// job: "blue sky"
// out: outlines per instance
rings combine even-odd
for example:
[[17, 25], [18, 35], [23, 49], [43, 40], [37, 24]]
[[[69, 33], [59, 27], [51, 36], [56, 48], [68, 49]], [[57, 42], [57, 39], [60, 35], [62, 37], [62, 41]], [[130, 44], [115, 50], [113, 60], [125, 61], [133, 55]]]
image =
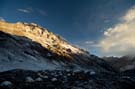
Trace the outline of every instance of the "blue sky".
[[50, 31], [55, 32], [53, 33], [58, 34], [66, 39], [71, 43], [79, 46], [86, 49], [92, 53], [99, 55], [100, 55], [98, 48], [91, 46], [98, 42], [103, 35], [103, 32], [108, 28], [119, 22], [118, 18], [119, 18], [130, 8], [135, 4], [135, 0], [0, 0], [0, 18], [5, 20], [9, 22], [18, 22], [18, 21], [31, 23], [32, 22], [36, 23], [46, 28]]

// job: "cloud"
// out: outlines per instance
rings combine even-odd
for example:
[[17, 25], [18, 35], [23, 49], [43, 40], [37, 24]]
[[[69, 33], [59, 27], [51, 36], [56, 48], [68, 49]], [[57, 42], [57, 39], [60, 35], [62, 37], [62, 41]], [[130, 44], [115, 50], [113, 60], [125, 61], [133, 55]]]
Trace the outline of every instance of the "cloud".
[[85, 41], [86, 44], [94, 44], [94, 41]]
[[30, 11], [26, 9], [16, 9], [19, 11], [25, 13], [30, 13]]
[[4, 21], [6, 20], [2, 17], [0, 17], [1, 22], [2, 21]]
[[48, 16], [47, 12], [43, 10], [39, 9], [37, 9], [37, 12], [42, 15], [44, 16]]
[[24, 13], [29, 13], [33, 12], [33, 8], [29, 7], [30, 8], [21, 9], [23, 8], [17, 9], [17, 10]]
[[17, 11], [25, 13], [32, 13], [33, 12], [39, 14], [43, 16], [48, 16], [47, 12], [41, 9], [37, 8], [28, 7], [28, 8], [21, 9], [23, 8], [17, 9]]
[[99, 43], [99, 44], [101, 47], [101, 52], [105, 55], [116, 55], [120, 56], [134, 53], [135, 55], [134, 51], [135, 53], [135, 6], [134, 6], [128, 10], [124, 16], [120, 18], [120, 22], [116, 24], [112, 27], [108, 28], [104, 33], [104, 36]]
[[100, 47], [100, 45], [95, 41], [87, 41], [83, 42], [86, 43], [84, 45], [90, 48], [95, 47]]
[[76, 46], [79, 47], [91, 52], [94, 50], [97, 50], [95, 49], [99, 48], [100, 45], [96, 42], [98, 41], [81, 41], [73, 43], [78, 45]]

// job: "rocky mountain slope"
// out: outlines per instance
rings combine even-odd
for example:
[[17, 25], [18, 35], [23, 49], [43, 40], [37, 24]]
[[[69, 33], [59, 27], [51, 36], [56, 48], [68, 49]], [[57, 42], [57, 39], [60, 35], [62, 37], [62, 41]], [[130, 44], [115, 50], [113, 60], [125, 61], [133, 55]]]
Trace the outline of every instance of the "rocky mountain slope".
[[14, 23], [9, 23], [2, 21], [0, 21], [0, 47], [0, 70], [2, 71], [12, 69], [28, 69], [32, 70], [55, 69], [80, 69], [99, 71], [113, 71], [113, 70], [103, 59], [96, 57], [98, 56], [90, 55], [88, 52], [81, 49], [70, 44], [59, 36], [54, 34], [46, 29], [41, 27], [36, 24], [32, 23], [31, 24], [18, 22], [19, 23], [12, 24]]
[[88, 56], [88, 53], [76, 47], [69, 44], [59, 36], [56, 35], [51, 32], [48, 32], [48, 30], [41, 27], [36, 24], [32, 23], [31, 24], [18, 22], [19, 23], [14, 24], [8, 23], [1, 21], [0, 24], [0, 29], [1, 29], [0, 31], [13, 35], [19, 36], [23, 36], [28, 38], [35, 42], [39, 43], [40, 44], [44, 47], [52, 51], [52, 52], [57, 54], [58, 55], [69, 57], [71, 59], [72, 59], [72, 55], [70, 54], [82, 54]]
[[[113, 61], [106, 63], [107, 58], [102, 59], [94, 55], [90, 54], [86, 51], [72, 45], [63, 39], [59, 36], [54, 34], [55, 33], [50, 32], [46, 29], [41, 27], [36, 24], [32, 23], [31, 24], [18, 22], [19, 23], [12, 24], [14, 23], [9, 23], [2, 21], [0, 21], [0, 89], [55, 89], [134, 89], [135, 87], [135, 79], [134, 74], [135, 74], [134, 70], [130, 70], [123, 72], [115, 72], [113, 68], [109, 65], [109, 63], [112, 65], [116, 65], [119, 59], [120, 58], [109, 58], [109, 59], [113, 60], [115, 59], [114, 63]], [[118, 62], [118, 64], [117, 68], [122, 68], [120, 67]], [[124, 64], [125, 67], [125, 63], [121, 63]]]
[[135, 56], [133, 55], [126, 55], [128, 56], [116, 57], [106, 57], [102, 58], [105, 59], [115, 70], [120, 71], [124, 71], [128, 70], [135, 69]]

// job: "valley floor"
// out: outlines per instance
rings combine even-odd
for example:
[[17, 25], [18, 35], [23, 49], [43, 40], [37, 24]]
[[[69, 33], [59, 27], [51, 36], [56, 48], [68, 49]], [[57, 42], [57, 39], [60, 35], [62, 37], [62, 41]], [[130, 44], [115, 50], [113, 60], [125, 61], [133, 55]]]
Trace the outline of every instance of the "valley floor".
[[66, 71], [61, 70], [49, 71], [48, 70], [42, 71], [36, 71], [22, 70], [16, 69], [18, 70], [14, 70], [3, 72], [0, 73], [0, 89], [135, 89], [135, 78], [133, 74], [127, 73], [115, 73], [111, 74], [103, 72], [102, 73], [98, 73], [87, 71], [88, 72], [82, 71], [76, 71], [64, 70]]

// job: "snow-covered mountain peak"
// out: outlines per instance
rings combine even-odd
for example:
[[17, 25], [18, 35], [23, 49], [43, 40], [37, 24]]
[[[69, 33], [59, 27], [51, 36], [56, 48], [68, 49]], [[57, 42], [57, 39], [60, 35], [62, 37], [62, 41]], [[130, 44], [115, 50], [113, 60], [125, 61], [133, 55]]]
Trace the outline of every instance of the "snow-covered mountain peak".
[[73, 46], [66, 41], [64, 40], [59, 36], [54, 34], [55, 33], [50, 32], [46, 29], [42, 27], [37, 25], [38, 24], [33, 23], [27, 24], [29, 23], [23, 23], [19, 22], [12, 24], [14, 23], [9, 23], [2, 21], [0, 21], [0, 31], [2, 31], [2, 32], [18, 36], [23, 36], [28, 38], [40, 44], [44, 47], [48, 49], [54, 53], [61, 56], [67, 57], [71, 59], [73, 59], [72, 56], [72, 54], [82, 54], [87, 56], [89, 55], [88, 52], [85, 51], [81, 49], [74, 46]]

